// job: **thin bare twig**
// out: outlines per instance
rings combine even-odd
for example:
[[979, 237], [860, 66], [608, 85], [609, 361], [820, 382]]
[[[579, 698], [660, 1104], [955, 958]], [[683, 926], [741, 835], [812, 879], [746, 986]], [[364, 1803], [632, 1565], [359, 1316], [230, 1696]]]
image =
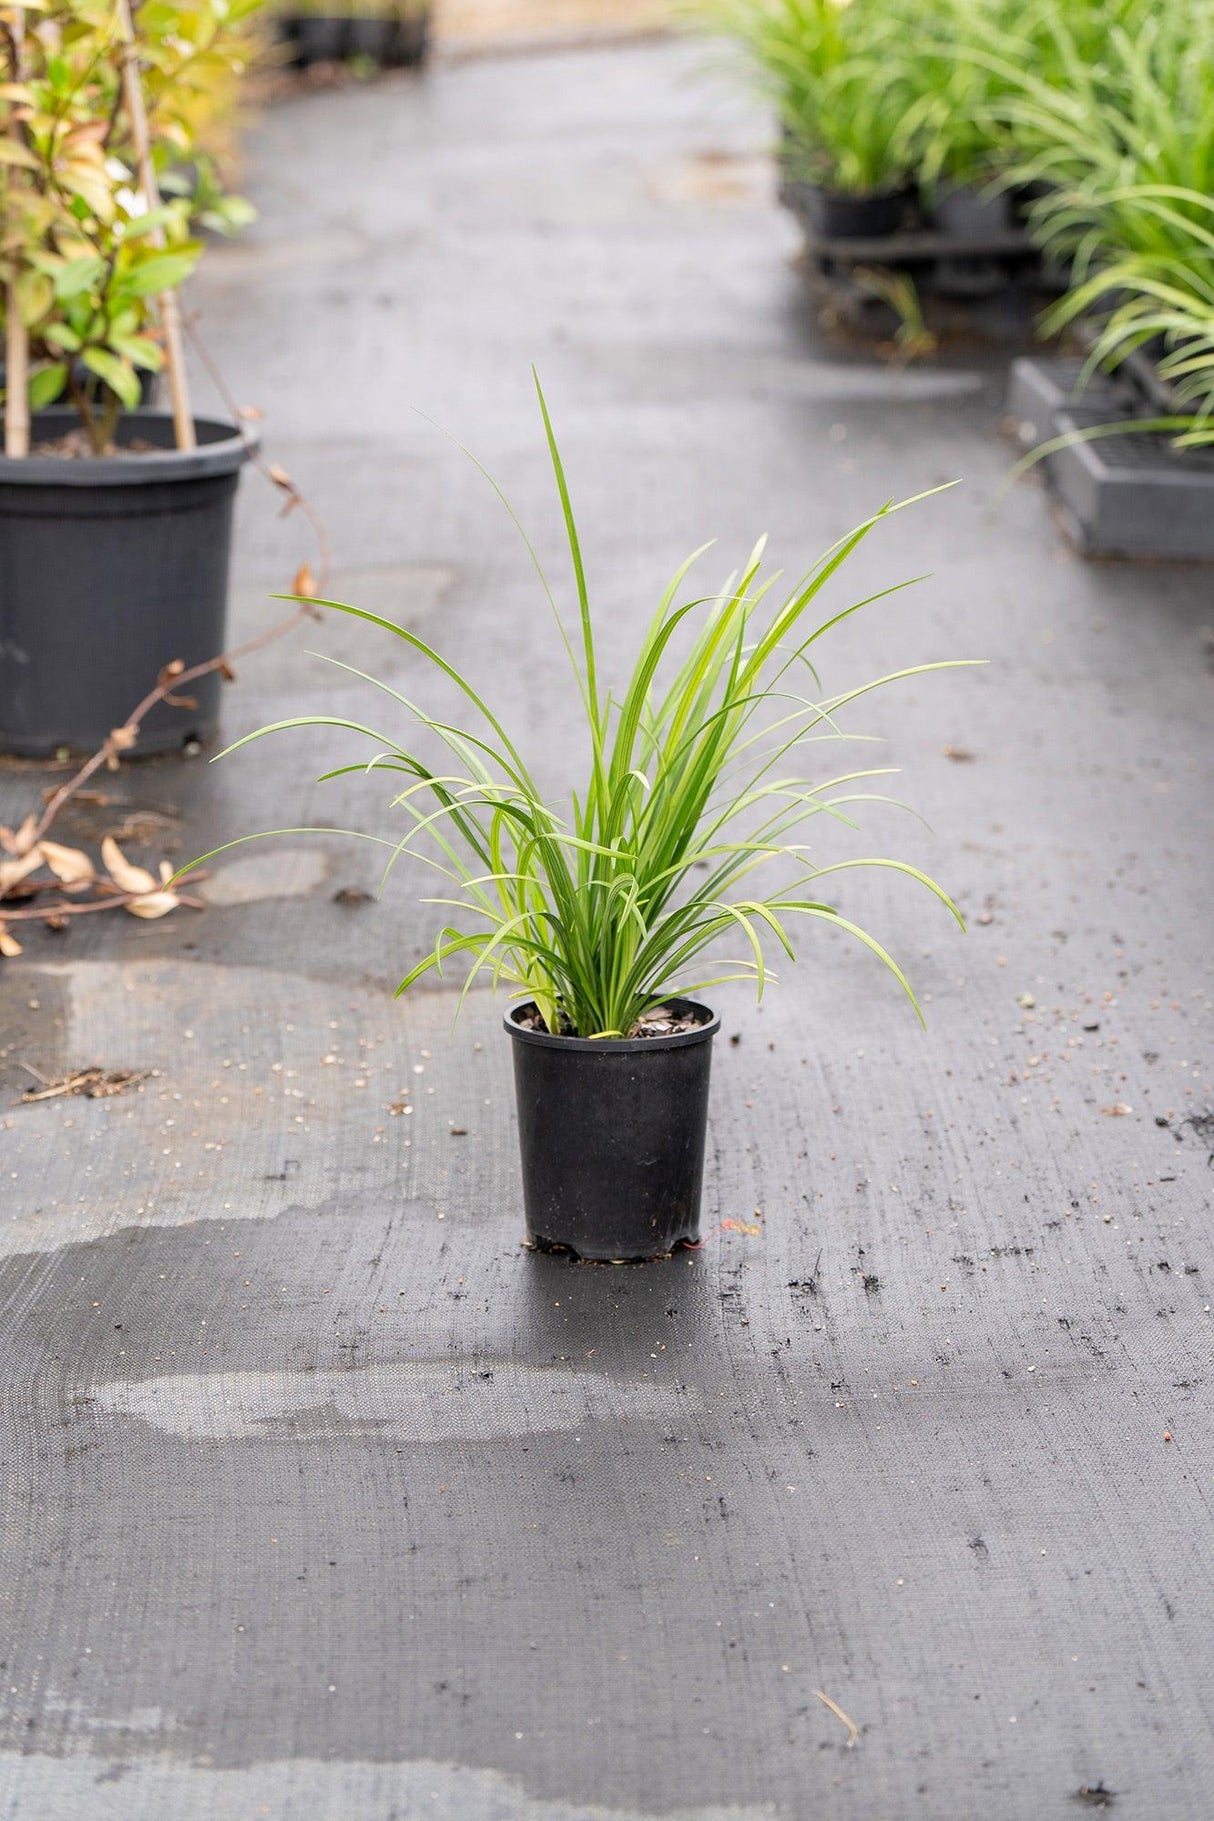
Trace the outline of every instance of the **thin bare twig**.
[[75, 1072], [55, 1081], [47, 1081], [45, 1077], [40, 1077], [45, 1083], [43, 1090], [27, 1089], [22, 1096], [22, 1104], [31, 1104], [55, 1098], [79, 1096], [94, 1099], [114, 1097], [150, 1078], [153, 1072], [149, 1069], [121, 1069], [108, 1071], [95, 1066]]
[[244, 440], [250, 462], [267, 481], [285, 496], [283, 516], [296, 509], [301, 510], [311, 526], [317, 542], [318, 568], [317, 593], [327, 594], [330, 571], [330, 546], [326, 527], [320, 515], [285, 470], [268, 460], [262, 451], [259, 439], [248, 432], [246, 412], [235, 399], [199, 331], [197, 314], [184, 318], [186, 333], [192, 346]]
[[860, 1732], [858, 1725], [842, 1708], [821, 1690], [814, 1688], [813, 1693], [843, 1724], [849, 1730], [845, 1749], [852, 1749], [859, 1742]]
[[[128, 123], [136, 159], [139, 186], [148, 212], [154, 216], [160, 205], [160, 191], [152, 153], [131, 0], [118, 0], [117, 18], [121, 47], [121, 83], [125, 98]], [[158, 305], [177, 447], [189, 451], [197, 446], [181, 337], [180, 307], [176, 290], [170, 286], [159, 295]], [[152, 244], [163, 249], [166, 243], [163, 227], [152, 229]]]
[[[14, 275], [10, 277], [6, 292], [6, 393], [4, 409], [4, 453], [9, 457], [26, 457], [29, 451], [30, 423], [28, 393], [29, 333], [22, 313], [14, 260]], [[24, 9], [14, 8], [12, 23], [7, 32], [13, 81], [19, 85], [23, 79]], [[9, 184], [15, 187], [19, 181], [17, 170], [9, 170]]]
[[[0, 919], [5, 925], [26, 921], [41, 921], [53, 923], [63, 918], [119, 908], [156, 894], [146, 891], [117, 891], [83, 902], [71, 902], [62, 900], [50, 905], [12, 909], [0, 906]], [[174, 889], [179, 905], [194, 909], [202, 909], [206, 906], [200, 899], [183, 896]], [[200, 874], [185, 875], [186, 880], [204, 876]]]

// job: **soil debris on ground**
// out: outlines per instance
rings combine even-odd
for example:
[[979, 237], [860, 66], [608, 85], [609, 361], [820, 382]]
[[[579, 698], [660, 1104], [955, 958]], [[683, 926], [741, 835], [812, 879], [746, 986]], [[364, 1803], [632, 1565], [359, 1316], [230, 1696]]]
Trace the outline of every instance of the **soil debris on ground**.
[[96, 1099], [116, 1097], [134, 1088], [152, 1075], [153, 1071], [148, 1069], [138, 1070], [128, 1069], [106, 1070], [99, 1067], [90, 1067], [53, 1080], [38, 1075], [37, 1079], [42, 1085], [25, 1089], [21, 1097], [23, 1105], [52, 1099], [75, 1096]]

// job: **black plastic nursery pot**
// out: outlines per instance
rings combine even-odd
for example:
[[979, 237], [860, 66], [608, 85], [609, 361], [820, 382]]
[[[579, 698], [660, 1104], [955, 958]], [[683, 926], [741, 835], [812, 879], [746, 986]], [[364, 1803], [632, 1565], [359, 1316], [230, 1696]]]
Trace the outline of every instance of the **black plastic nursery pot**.
[[907, 203], [907, 193], [903, 190], [853, 194], [834, 192], [814, 184], [800, 183], [795, 186], [811, 228], [819, 238], [847, 240], [876, 238], [894, 234], [902, 225]]
[[1002, 261], [984, 255], [987, 248], [1014, 229], [1012, 198], [1005, 192], [989, 194], [975, 184], [956, 184], [942, 190], [931, 213], [934, 230], [956, 244], [960, 256], [941, 258], [932, 270], [932, 288], [944, 296], [962, 299], [987, 297], [1003, 289], [1008, 277]]
[[[46, 757], [61, 749], [95, 751], [153, 685], [162, 666], [179, 657], [188, 668], [224, 650], [233, 504], [247, 442], [230, 423], [196, 419], [197, 449], [177, 451], [171, 417], [145, 410], [125, 415], [115, 436], [119, 445], [153, 444], [153, 452], [77, 458], [37, 453], [38, 443], [52, 440], [75, 426], [75, 413], [60, 409], [34, 414], [31, 456], [0, 459], [0, 750], [19, 756]], [[146, 754], [178, 749], [190, 738], [205, 739], [217, 726], [221, 678], [214, 672], [185, 688], [196, 708], [155, 707], [144, 720], [135, 751]]]
[[697, 1003], [673, 998], [671, 1008], [703, 1020], [693, 1029], [652, 1038], [582, 1039], [528, 1029], [517, 1021], [531, 1007], [515, 1006], [503, 1021], [512, 1041], [528, 1243], [542, 1250], [566, 1250], [587, 1261], [628, 1262], [668, 1255], [679, 1244], [698, 1244], [712, 1044], [720, 1020]]
[[987, 242], [1005, 233], [1013, 224], [1012, 197], [1005, 190], [992, 194], [982, 187], [971, 184], [955, 184], [941, 190], [932, 212], [933, 223], [942, 232], [959, 241]]
[[279, 33], [297, 67], [306, 69], [319, 64], [340, 62], [349, 57], [362, 57], [384, 68], [411, 66], [423, 62], [428, 48], [430, 25], [430, 8], [422, 7], [397, 16], [381, 13], [333, 15], [293, 14], [280, 18]]
[[404, 15], [393, 22], [390, 29], [385, 60], [389, 66], [404, 67], [416, 66], [424, 61], [428, 52], [431, 26], [431, 10], [427, 7]]
[[296, 63], [304, 68], [323, 63], [341, 61], [346, 53], [349, 20], [344, 17], [306, 14], [291, 16], [288, 25], [288, 40], [293, 47]]
[[363, 58], [381, 66], [388, 61], [395, 29], [394, 22], [384, 15], [353, 16], [347, 21], [344, 51], [345, 56]]

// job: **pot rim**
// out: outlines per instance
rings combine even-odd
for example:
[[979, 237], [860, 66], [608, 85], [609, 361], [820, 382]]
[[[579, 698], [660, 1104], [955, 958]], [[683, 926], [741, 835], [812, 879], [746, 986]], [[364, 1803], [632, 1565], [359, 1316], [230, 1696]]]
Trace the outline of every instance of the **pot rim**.
[[792, 180], [802, 183], [805, 188], [822, 197], [825, 201], [849, 204], [859, 204], [898, 201], [906, 201], [913, 193], [914, 185], [908, 180], [896, 186], [873, 190], [852, 191], [839, 189], [810, 179], [802, 178]]
[[[255, 430], [244, 431], [226, 420], [197, 416], [192, 419], [200, 442], [194, 450], [180, 451], [172, 444], [172, 414], [148, 408], [125, 413], [119, 425], [120, 433], [137, 433], [164, 426], [170, 434], [165, 446], [135, 457], [110, 456], [67, 458], [34, 454], [17, 458], [0, 453], [0, 486], [27, 486], [81, 488], [104, 486], [135, 486], [222, 476], [238, 470], [261, 441]], [[31, 426], [56, 427], [78, 421], [74, 410], [64, 407], [51, 407], [32, 414]]]
[[700, 1002], [674, 994], [660, 1003], [681, 1009], [685, 1008], [706, 1014], [706, 1022], [691, 1030], [662, 1036], [635, 1038], [581, 1038], [525, 1029], [516, 1023], [517, 1014], [535, 1004], [533, 1000], [522, 1001], [510, 1008], [503, 1018], [503, 1027], [515, 1041], [578, 1052], [629, 1054], [675, 1049], [710, 1041], [720, 1029], [720, 1017]]

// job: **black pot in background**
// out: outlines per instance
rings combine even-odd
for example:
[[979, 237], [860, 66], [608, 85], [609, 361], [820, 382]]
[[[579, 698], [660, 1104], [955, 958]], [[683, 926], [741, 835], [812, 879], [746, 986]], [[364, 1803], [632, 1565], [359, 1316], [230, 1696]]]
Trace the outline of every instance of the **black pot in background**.
[[864, 239], [885, 237], [896, 233], [903, 224], [908, 196], [904, 190], [855, 194], [833, 192], [814, 184], [800, 182], [793, 187], [814, 232], [821, 239]]
[[431, 21], [431, 9], [427, 6], [394, 20], [391, 24], [385, 61], [388, 66], [401, 67], [412, 67], [424, 61], [428, 51]]
[[991, 195], [982, 187], [971, 184], [957, 184], [941, 189], [934, 206], [933, 221], [938, 230], [958, 240], [980, 242], [1006, 232], [1012, 226], [1012, 198], [1006, 190]]
[[385, 15], [370, 16], [353, 16], [348, 20], [344, 54], [350, 57], [361, 57], [380, 65], [386, 64], [389, 59], [395, 23]]
[[349, 21], [346, 17], [300, 14], [292, 17], [290, 24], [290, 40], [295, 50], [295, 61], [300, 67], [307, 68], [320, 63], [341, 61], [346, 54]]
[[[247, 443], [231, 424], [196, 419], [197, 450], [177, 451], [170, 416], [139, 410], [121, 419], [116, 440], [155, 443], [156, 453], [76, 459], [34, 454], [26, 458], [0, 457], [0, 751], [42, 758], [61, 748], [95, 751], [175, 657], [193, 666], [223, 651], [233, 504]], [[136, 750], [141, 754], [177, 749], [190, 737], [206, 738], [217, 726], [220, 678], [213, 673], [183, 690], [199, 704], [192, 711], [158, 704], [143, 722]], [[60, 409], [34, 414], [32, 442], [60, 436], [78, 422], [74, 412]]]
[[582, 1259], [619, 1262], [667, 1255], [681, 1242], [698, 1243], [712, 1042], [720, 1022], [706, 1007], [675, 998], [668, 1003], [705, 1020], [696, 1029], [668, 1036], [620, 1040], [561, 1037], [519, 1026], [517, 1006], [503, 1021], [512, 1041], [528, 1240], [541, 1249], [566, 1248]]

